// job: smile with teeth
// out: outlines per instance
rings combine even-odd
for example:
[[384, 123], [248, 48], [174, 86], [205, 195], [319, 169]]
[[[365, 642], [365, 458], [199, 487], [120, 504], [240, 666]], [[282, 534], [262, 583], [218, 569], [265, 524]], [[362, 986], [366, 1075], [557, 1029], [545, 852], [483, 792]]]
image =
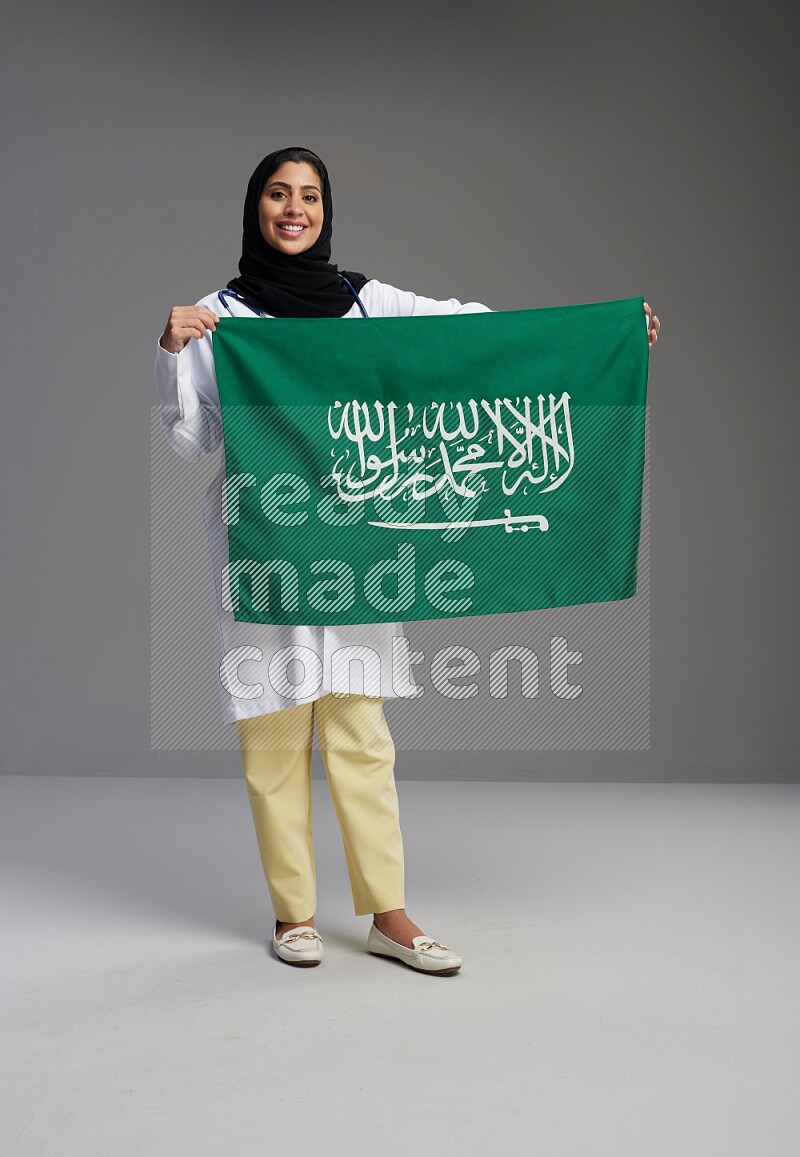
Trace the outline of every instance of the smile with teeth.
[[301, 233], [306, 227], [305, 225], [299, 224], [279, 223], [277, 227], [280, 230], [295, 235]]

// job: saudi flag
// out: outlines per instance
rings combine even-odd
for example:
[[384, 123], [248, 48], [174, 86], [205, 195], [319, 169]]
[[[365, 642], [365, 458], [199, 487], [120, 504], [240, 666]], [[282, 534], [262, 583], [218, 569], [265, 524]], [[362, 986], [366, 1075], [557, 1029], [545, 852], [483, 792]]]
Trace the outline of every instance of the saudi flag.
[[226, 474], [221, 514], [227, 526], [228, 560], [221, 578], [225, 603], [240, 622], [335, 625], [479, 615], [624, 599], [635, 595], [641, 516], [648, 347], [642, 297], [607, 302], [530, 310], [416, 317], [332, 319], [221, 318], [212, 338], [223, 425]]

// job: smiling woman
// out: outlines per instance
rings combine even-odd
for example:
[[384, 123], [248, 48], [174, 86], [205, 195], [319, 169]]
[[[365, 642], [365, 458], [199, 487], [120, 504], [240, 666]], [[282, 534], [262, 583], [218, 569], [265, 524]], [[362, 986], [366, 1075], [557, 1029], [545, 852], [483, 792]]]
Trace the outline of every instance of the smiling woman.
[[[342, 835], [355, 915], [375, 914], [366, 945], [371, 953], [394, 957], [417, 970], [449, 976], [461, 967], [461, 957], [425, 934], [405, 913], [403, 845], [394, 775], [395, 750], [383, 711], [384, 699], [397, 696], [393, 643], [406, 639], [401, 622], [338, 626], [293, 626], [238, 622], [224, 602], [222, 576], [228, 563], [228, 528], [224, 520], [225, 456], [206, 494], [205, 517], [216, 624], [217, 671], [223, 673], [230, 653], [256, 655], [266, 664], [301, 653], [317, 658], [322, 678], [310, 692], [284, 680], [280, 686], [226, 687], [222, 673], [219, 682], [224, 719], [236, 725], [261, 858], [277, 920], [271, 939], [277, 956], [293, 964], [319, 964], [323, 945], [314, 925], [316, 879], [311, 827], [311, 759], [315, 724]], [[222, 307], [235, 317], [304, 318], [413, 317], [488, 311], [483, 303], [425, 298], [331, 263], [333, 208], [329, 176], [323, 161], [307, 149], [292, 147], [266, 155], [250, 176], [245, 198], [239, 275], [192, 306], [174, 306], [156, 347], [155, 378], [161, 401], [161, 427], [176, 452], [191, 461], [220, 448], [223, 438], [220, 402], [212, 339]], [[349, 648], [374, 657], [378, 679], [362, 664], [360, 686], [381, 693], [333, 692], [334, 656]], [[408, 647], [399, 682], [411, 684]], [[656, 343], [658, 320], [652, 317], [650, 344]]]
[[343, 317], [353, 309], [353, 291], [359, 292], [369, 280], [360, 272], [340, 270], [331, 260], [333, 205], [328, 171], [319, 157], [304, 148], [289, 148], [272, 153], [257, 166], [248, 183], [243, 216], [242, 254], [239, 263], [239, 276], [228, 282], [227, 288], [273, 317]]
[[319, 238], [323, 221], [322, 191], [319, 186], [320, 178], [309, 163], [285, 161], [265, 185], [259, 204], [259, 222], [262, 235], [268, 244], [285, 253], [300, 253], [312, 247]]

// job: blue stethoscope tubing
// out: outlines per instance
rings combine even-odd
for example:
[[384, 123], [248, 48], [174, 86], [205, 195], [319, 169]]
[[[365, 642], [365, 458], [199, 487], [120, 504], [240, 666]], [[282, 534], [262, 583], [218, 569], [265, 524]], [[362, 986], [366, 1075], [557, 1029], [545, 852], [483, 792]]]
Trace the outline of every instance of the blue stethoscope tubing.
[[[235, 298], [243, 303], [255, 313], [260, 316], [267, 316], [263, 311], [249, 301], [232, 290], [228, 289], [220, 290], [218, 295], [222, 304], [232, 316], [234, 316], [226, 302], [225, 298], [229, 296]], [[354, 297], [364, 318], [369, 316], [357, 292], [347, 278], [340, 274], [342, 280]]]

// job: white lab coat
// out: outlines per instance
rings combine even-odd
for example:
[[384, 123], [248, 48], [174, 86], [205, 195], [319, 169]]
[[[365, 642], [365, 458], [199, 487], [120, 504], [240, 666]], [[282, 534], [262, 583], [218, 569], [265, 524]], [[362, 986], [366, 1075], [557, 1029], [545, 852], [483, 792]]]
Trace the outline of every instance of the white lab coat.
[[[225, 468], [224, 455], [220, 453], [220, 469], [206, 492], [204, 511], [212, 597], [219, 628], [216, 635], [221, 710], [226, 723], [310, 702], [332, 691], [396, 697], [414, 695], [414, 684], [406, 658], [408, 647], [401, 623], [330, 626], [307, 626], [256, 624], [236, 621], [222, 603], [221, 580], [228, 558], [227, 528], [221, 516]], [[183, 457], [192, 461], [221, 447], [223, 433], [212, 349], [213, 335], [209, 330], [202, 339], [192, 338], [178, 354], [168, 352], [156, 342], [155, 380], [160, 399], [160, 424], [172, 447]], [[410, 316], [490, 311], [487, 306], [474, 302], [463, 304], [455, 298], [443, 301], [420, 296], [371, 279], [359, 293], [369, 317]], [[230, 316], [215, 291], [195, 304], [207, 306], [221, 317]], [[230, 296], [226, 301], [234, 316], [254, 316], [247, 306]], [[363, 317], [355, 301], [342, 320]], [[341, 648], [364, 648], [344, 653]], [[393, 648], [393, 639], [402, 640]]]

